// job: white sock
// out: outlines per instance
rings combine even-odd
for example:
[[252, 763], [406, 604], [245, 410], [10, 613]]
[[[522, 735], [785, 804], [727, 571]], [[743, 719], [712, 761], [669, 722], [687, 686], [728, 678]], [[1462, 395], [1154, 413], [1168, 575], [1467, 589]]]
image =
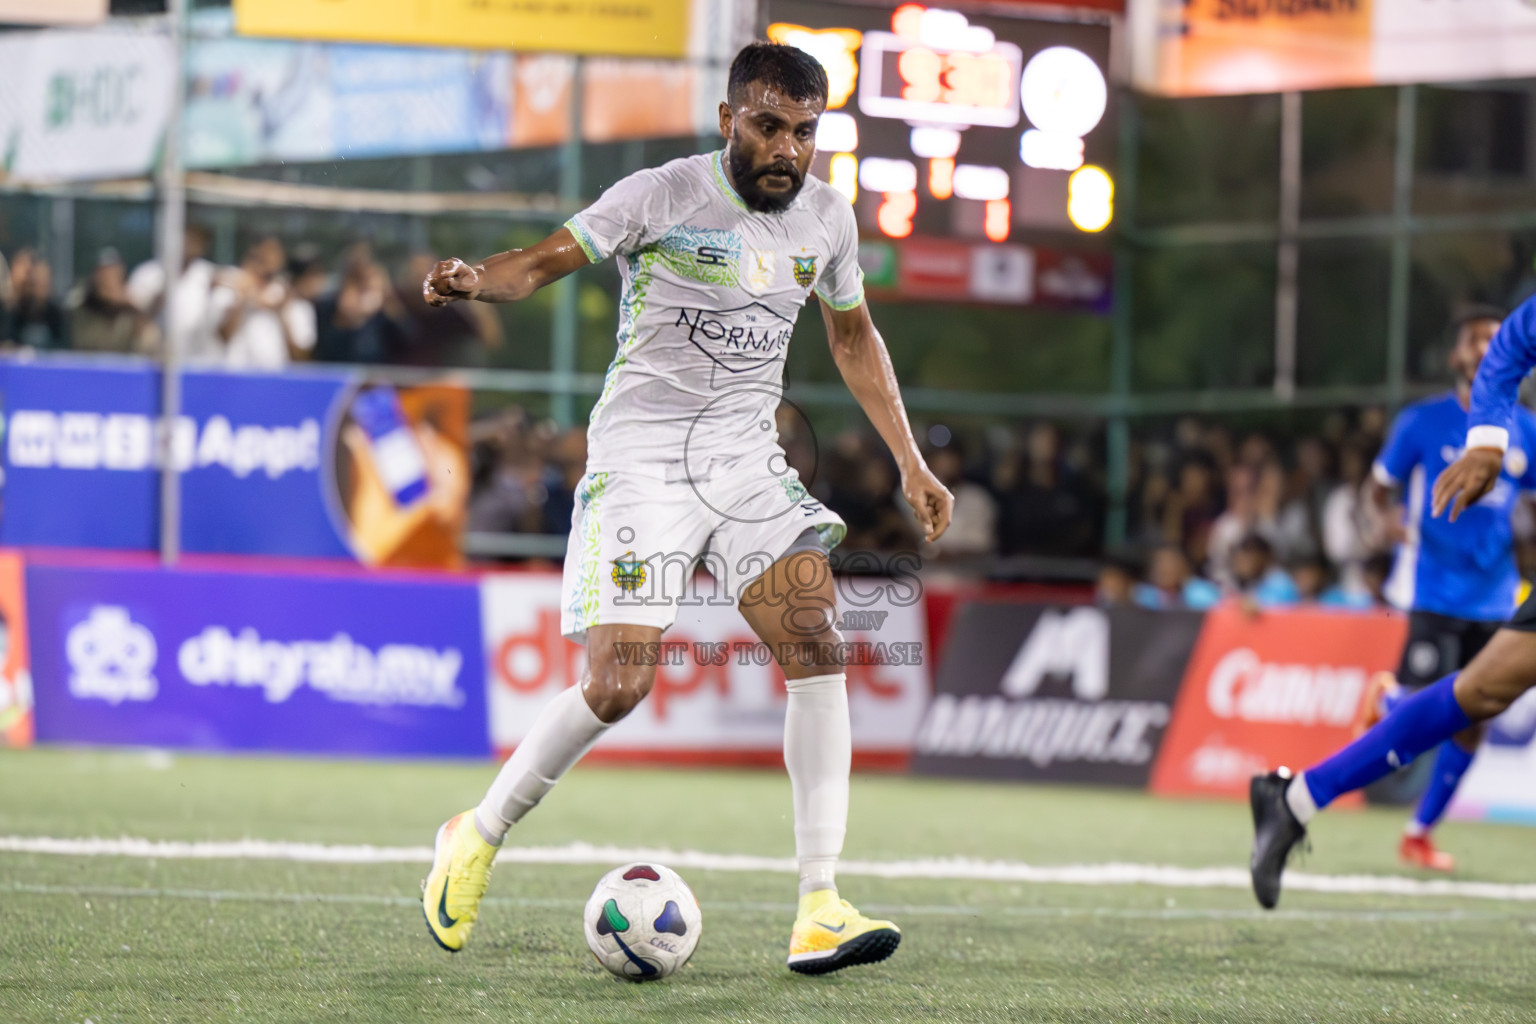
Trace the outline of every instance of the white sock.
[[1421, 838], [1427, 835], [1430, 830], [1430, 826], [1426, 826], [1415, 818], [1410, 818], [1405, 827], [1404, 832], [1405, 836], [1412, 838]]
[[1308, 824], [1318, 809], [1305, 780], [1305, 772], [1295, 776], [1285, 791], [1285, 799], [1293, 814], [1302, 825]]
[[788, 694], [784, 741], [784, 759], [792, 785], [800, 896], [823, 889], [836, 890], [835, 871], [845, 836], [849, 797], [849, 777], [851, 762], [851, 735], [845, 673], [786, 680]]
[[589, 707], [579, 685], [570, 687], [547, 704], [526, 736], [500, 770], [474, 815], [477, 829], [488, 842], [498, 846], [508, 830], [540, 801], [566, 771], [582, 757], [608, 728]]

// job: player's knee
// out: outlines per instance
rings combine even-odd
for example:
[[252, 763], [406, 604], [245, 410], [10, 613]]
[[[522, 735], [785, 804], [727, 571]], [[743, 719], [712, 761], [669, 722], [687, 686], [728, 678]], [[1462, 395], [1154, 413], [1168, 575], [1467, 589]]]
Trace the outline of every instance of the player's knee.
[[1516, 667], [1507, 662], [1495, 662], [1491, 665], [1479, 665], [1475, 659], [1457, 678], [1455, 688], [1457, 702], [1465, 713], [1475, 722], [1491, 719], [1504, 711], [1536, 682], [1530, 671], [1511, 671]]
[[829, 624], [825, 628], [782, 640], [777, 644], [776, 657], [787, 677], [819, 675], [844, 671], [848, 656], [841, 633]]
[[611, 724], [623, 718], [646, 697], [655, 684], [655, 666], [625, 665], [609, 659], [599, 659], [589, 665], [589, 677], [582, 691], [590, 708], [601, 721]]

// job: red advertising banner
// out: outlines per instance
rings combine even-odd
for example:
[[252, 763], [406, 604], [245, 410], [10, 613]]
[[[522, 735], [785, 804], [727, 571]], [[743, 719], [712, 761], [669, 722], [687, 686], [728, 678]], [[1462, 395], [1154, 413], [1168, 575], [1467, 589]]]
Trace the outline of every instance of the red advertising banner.
[[1393, 612], [1348, 614], [1308, 610], [1251, 614], [1233, 605], [1223, 605], [1208, 614], [1189, 664], [1150, 780], [1154, 793], [1246, 797], [1249, 779], [1283, 764], [1299, 769], [1328, 755], [1351, 738], [1351, 729], [1371, 673], [1396, 668], [1406, 635], [1406, 620]]

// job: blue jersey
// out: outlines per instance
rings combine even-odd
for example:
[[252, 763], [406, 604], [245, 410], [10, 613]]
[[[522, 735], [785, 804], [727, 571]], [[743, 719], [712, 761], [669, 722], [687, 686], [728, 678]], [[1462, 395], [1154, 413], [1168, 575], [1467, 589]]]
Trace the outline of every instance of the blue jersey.
[[1468, 436], [1469, 447], [1505, 447], [1517, 441], [1511, 430], [1511, 422], [1516, 411], [1520, 384], [1536, 365], [1536, 295], [1524, 302], [1502, 322], [1480, 366], [1473, 386], [1468, 419], [1470, 428]]
[[1508, 442], [1503, 471], [1491, 492], [1454, 522], [1432, 516], [1429, 498], [1435, 479], [1463, 452], [1468, 430], [1468, 415], [1453, 393], [1409, 405], [1398, 417], [1373, 470], [1381, 483], [1403, 487], [1407, 514], [1407, 538], [1400, 547], [1384, 593], [1393, 604], [1401, 609], [1431, 612], [1464, 620], [1493, 622], [1506, 620], [1514, 611], [1520, 579], [1515, 559], [1511, 516], [1520, 494], [1536, 489], [1536, 417], [1523, 407], [1512, 407]]

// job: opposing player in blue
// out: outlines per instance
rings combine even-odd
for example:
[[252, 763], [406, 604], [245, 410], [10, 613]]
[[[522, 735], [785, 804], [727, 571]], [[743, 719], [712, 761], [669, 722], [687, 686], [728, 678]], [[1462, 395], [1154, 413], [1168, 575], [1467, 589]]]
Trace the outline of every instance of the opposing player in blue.
[[[1291, 850], [1306, 837], [1306, 826], [1315, 813], [1342, 794], [1364, 787], [1473, 726], [1495, 717], [1536, 684], [1536, 596], [1528, 599], [1466, 667], [1401, 700], [1389, 715], [1336, 754], [1294, 776], [1287, 768], [1253, 778], [1249, 792], [1255, 830], [1250, 866], [1254, 892], [1261, 905], [1270, 909], [1278, 903], [1283, 870]], [[1536, 366], [1536, 300], [1529, 299], [1503, 322], [1479, 367], [1472, 387], [1464, 452], [1436, 479], [1430, 501], [1434, 519], [1447, 512], [1451, 524], [1501, 486], [1508, 452], [1521, 436], [1515, 414], [1520, 383]]]
[[[1405, 507], [1395, 565], [1384, 591], [1393, 605], [1409, 613], [1409, 631], [1396, 677], [1384, 672], [1373, 678], [1360, 723], [1361, 731], [1376, 723], [1406, 695], [1468, 665], [1515, 610], [1520, 579], [1515, 557], [1511, 516], [1522, 494], [1536, 489], [1536, 417], [1522, 407], [1515, 408], [1503, 472], [1492, 492], [1454, 523], [1430, 515], [1430, 484], [1463, 449], [1467, 428], [1467, 415], [1474, 378], [1502, 319], [1502, 312], [1488, 308], [1469, 309], [1460, 319], [1449, 362], [1455, 377], [1455, 389], [1402, 410], [1373, 469], [1373, 493], [1378, 506], [1387, 507], [1398, 492]], [[1431, 779], [1399, 845], [1399, 858], [1409, 865], [1449, 872], [1455, 867], [1451, 855], [1436, 848], [1429, 833], [1441, 819], [1482, 738], [1483, 726], [1473, 725], [1439, 747]]]

